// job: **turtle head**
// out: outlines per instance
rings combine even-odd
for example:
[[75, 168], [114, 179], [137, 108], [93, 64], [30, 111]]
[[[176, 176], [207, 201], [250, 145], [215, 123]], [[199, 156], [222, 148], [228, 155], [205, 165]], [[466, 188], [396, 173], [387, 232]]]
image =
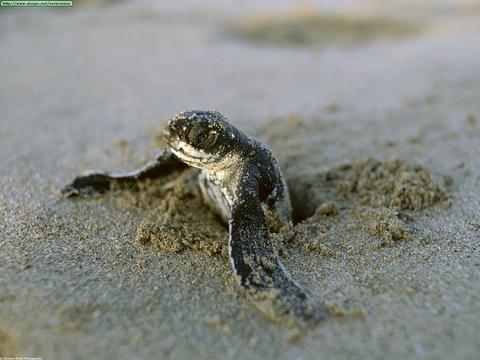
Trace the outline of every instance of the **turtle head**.
[[223, 115], [216, 111], [210, 111], [193, 110], [182, 112], [171, 119], [162, 134], [173, 152], [176, 155], [182, 160], [192, 166], [203, 168], [210, 164], [219, 162], [234, 150], [238, 141], [239, 134], [237, 129], [230, 125]]

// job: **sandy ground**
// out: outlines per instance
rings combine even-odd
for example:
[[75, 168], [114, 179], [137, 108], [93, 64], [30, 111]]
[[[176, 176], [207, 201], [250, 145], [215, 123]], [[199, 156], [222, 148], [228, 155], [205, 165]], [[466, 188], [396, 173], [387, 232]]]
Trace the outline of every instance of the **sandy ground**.
[[[476, 359], [480, 350], [480, 262], [478, 241], [480, 232], [480, 45], [480, 8], [469, 2], [397, 2], [363, 1], [323, 2], [323, 17], [336, 10], [349, 19], [362, 15], [395, 19], [406, 27], [384, 38], [385, 28], [367, 25], [365, 37], [352, 36], [352, 22], [337, 27], [342, 36], [302, 36], [318, 30], [314, 6], [273, 11], [273, 3], [207, 1], [201, 8], [184, 1], [167, 4], [128, 1], [63, 9], [1, 9], [0, 19], [0, 355], [34, 356], [46, 359], [139, 358], [383, 359], [387, 358]], [[326, 303], [332, 316], [312, 329], [302, 330], [271, 323], [237, 294], [224, 250], [227, 232], [201, 203], [188, 171], [175, 181], [188, 190], [182, 195], [146, 196], [145, 191], [112, 194], [100, 199], [76, 201], [62, 199], [57, 190], [79, 173], [88, 169], [133, 169], [159, 151], [158, 133], [166, 118], [185, 108], [218, 109], [240, 128], [266, 141], [278, 156], [290, 185], [299, 223], [288, 235], [275, 238], [289, 270], [319, 301]], [[182, 246], [138, 242], [138, 233], [149, 224], [168, 225], [173, 215]], [[414, 187], [414, 192], [394, 192], [404, 183]], [[286, 24], [295, 30], [284, 34]], [[163, 211], [168, 201], [170, 213]]]

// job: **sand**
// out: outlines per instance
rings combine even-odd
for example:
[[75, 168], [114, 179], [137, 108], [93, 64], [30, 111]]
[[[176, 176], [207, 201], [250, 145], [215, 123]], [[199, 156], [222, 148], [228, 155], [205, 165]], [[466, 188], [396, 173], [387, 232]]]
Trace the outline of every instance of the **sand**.
[[[182, 1], [169, 4], [124, 1], [85, 5], [69, 9], [0, 9], [0, 65], [2, 70], [0, 93], [0, 355], [74, 359], [130, 357], [146, 358], [382, 359], [387, 358], [476, 359], [480, 348], [480, 262], [478, 243], [480, 224], [480, 125], [479, 10], [473, 2], [443, 1], [429, 6], [410, 1], [387, 5], [374, 1], [321, 2], [322, 8], [275, 8], [275, 2], [206, 2], [201, 8]], [[227, 229], [202, 202], [192, 170], [132, 189], [114, 191], [103, 197], [89, 200], [64, 200], [58, 190], [80, 172], [90, 169], [133, 170], [160, 151], [158, 133], [167, 118], [185, 108], [218, 109], [240, 128], [268, 143], [278, 158], [290, 187], [297, 225], [272, 237], [283, 261], [292, 274], [329, 311], [329, 317], [313, 328], [301, 329], [268, 321], [240, 295], [232, 276], [226, 251]], [[259, 19], [269, 19], [269, 32], [286, 17], [302, 38], [312, 29], [301, 22], [307, 12], [315, 19], [338, 19], [334, 12], [342, 12], [342, 35], [338, 39], [298, 43], [266, 36], [260, 41], [231, 35], [231, 24], [255, 25]], [[359, 40], [348, 33], [359, 17], [415, 25], [416, 30], [386, 35], [380, 26]]]

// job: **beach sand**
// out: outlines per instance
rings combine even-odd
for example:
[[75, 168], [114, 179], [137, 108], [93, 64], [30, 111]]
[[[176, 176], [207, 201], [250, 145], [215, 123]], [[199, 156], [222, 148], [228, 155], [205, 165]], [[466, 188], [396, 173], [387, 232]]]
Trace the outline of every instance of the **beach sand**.
[[[476, 359], [480, 350], [480, 261], [478, 240], [480, 236], [480, 46], [480, 8], [472, 2], [444, 1], [424, 5], [411, 1], [387, 5], [374, 1], [329, 1], [300, 6], [291, 3], [277, 10], [274, 3], [208, 1], [200, 7], [181, 1], [166, 5], [143, 1], [77, 5], [71, 9], [0, 9], [0, 18], [0, 300], [0, 356], [26, 356], [53, 359], [117, 358], [234, 359], [383, 359], [387, 358]], [[133, 170], [156, 155], [164, 146], [158, 134], [170, 116], [184, 109], [216, 109], [225, 114], [234, 125], [268, 144], [277, 156], [290, 188], [294, 208], [295, 228], [272, 236], [286, 267], [319, 304], [327, 306], [329, 317], [310, 329], [298, 328], [267, 320], [241, 296], [233, 278], [226, 250], [228, 230], [202, 201], [196, 182], [196, 171], [191, 169], [132, 189], [112, 191], [104, 197], [86, 200], [61, 198], [59, 190], [81, 172], [92, 169]], [[323, 23], [336, 30], [322, 35]]]

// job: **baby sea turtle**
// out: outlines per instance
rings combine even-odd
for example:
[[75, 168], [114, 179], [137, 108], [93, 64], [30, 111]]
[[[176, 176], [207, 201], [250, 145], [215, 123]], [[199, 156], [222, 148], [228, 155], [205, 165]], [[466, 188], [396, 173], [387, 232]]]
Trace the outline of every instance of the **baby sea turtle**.
[[199, 183], [204, 199], [212, 205], [229, 226], [228, 250], [232, 268], [240, 286], [244, 289], [248, 299], [270, 318], [287, 320], [297, 323], [311, 323], [323, 317], [323, 311], [314, 306], [307, 292], [293, 280], [282, 264], [272, 243], [269, 232], [292, 227], [290, 199], [287, 186], [276, 160], [269, 149], [263, 144], [230, 125], [223, 115], [216, 111], [185, 111], [172, 118], [162, 133], [168, 145], [168, 149], [154, 160], [139, 170], [127, 173], [100, 172], [78, 177], [61, 191], [66, 196], [89, 196], [107, 192], [113, 183], [132, 184], [143, 179], [160, 177], [189, 166], [200, 168]]

